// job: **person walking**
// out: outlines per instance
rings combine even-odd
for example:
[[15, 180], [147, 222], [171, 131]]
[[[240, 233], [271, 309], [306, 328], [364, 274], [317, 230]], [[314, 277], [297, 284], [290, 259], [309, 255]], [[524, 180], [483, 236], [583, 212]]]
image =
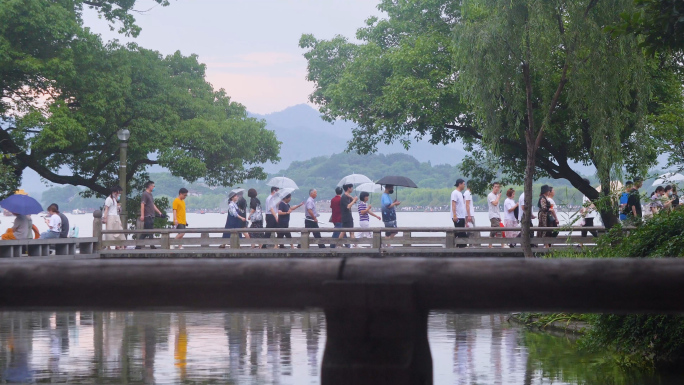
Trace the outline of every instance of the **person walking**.
[[[257, 196], [258, 196], [257, 190], [251, 187], [248, 191], [248, 196], [250, 199], [250, 204], [249, 202], [250, 210], [247, 218], [251, 221], [250, 228], [253, 229], [263, 229], [263, 212], [261, 207], [261, 203]], [[251, 238], [264, 238], [264, 233], [262, 232], [251, 233]], [[252, 245], [252, 248], [262, 248], [264, 245]]]
[[[102, 218], [106, 230], [121, 231], [123, 230], [123, 228], [119, 213], [119, 202], [122, 189], [118, 184], [110, 189], [110, 195], [106, 198], [104, 206], [104, 212]], [[123, 241], [126, 239], [125, 234], [122, 232], [115, 234], [106, 234], [104, 239], [110, 241]], [[125, 246], [116, 246], [115, 249], [125, 249]]]
[[[456, 187], [451, 194], [451, 215], [455, 228], [466, 228], [466, 218], [468, 214], [462, 191], [465, 189], [465, 180], [458, 178], [454, 186]], [[455, 236], [459, 238], [467, 238], [467, 232], [460, 231], [455, 233]], [[457, 244], [456, 248], [465, 248], [467, 244]]]
[[[547, 198], [550, 206], [549, 214], [547, 218], [549, 227], [559, 227], [559, 217], [557, 213], [555, 200], [553, 199], [555, 195], [555, 191], [552, 186], [549, 186], [549, 190], [547, 194]], [[559, 235], [559, 231], [551, 231], [547, 232], [547, 236], [553, 237], [555, 238]]]
[[361, 231], [357, 233], [357, 238], [369, 238], [369, 239], [373, 237], [373, 233], [369, 231], [363, 231], [365, 229], [370, 229], [370, 215], [380, 220], [382, 218], [372, 212], [372, 206], [368, 203], [370, 195], [368, 192], [361, 192], [359, 199], [358, 205], [359, 220], [359, 224], [362, 229]]
[[[471, 190], [466, 184], [466, 188], [463, 193], [463, 197], [465, 202], [466, 208], [466, 227], [475, 227], [475, 211], [473, 199]], [[469, 237], [472, 233], [468, 233]]]
[[[549, 191], [549, 186], [544, 184], [541, 188], [538, 203], [539, 212], [538, 213], [538, 217], [539, 221], [538, 226], [541, 227], [548, 227], [548, 218], [550, 210], [550, 204], [547, 198], [547, 195]], [[537, 234], [537, 238], [543, 238], [548, 234], [543, 230], [539, 230]], [[547, 247], [547, 245], [544, 246]]]
[[[499, 205], [501, 196], [500, 190], [501, 186], [499, 182], [494, 182], [492, 185], [492, 191], [488, 195], [487, 199], [488, 205], [488, 214], [490, 222], [491, 227], [496, 228], [501, 228], [501, 221], [499, 209]], [[493, 238], [502, 237], [501, 231], [490, 231], [490, 237]], [[493, 247], [493, 243], [490, 243], [489, 248]], [[501, 247], [504, 247], [503, 243]]]
[[[304, 204], [303, 202], [295, 206], [290, 206], [291, 196], [290, 194], [287, 194], [278, 205], [278, 228], [285, 229], [289, 228], [290, 214]], [[292, 238], [291, 232], [287, 231], [278, 231], [278, 238]], [[280, 244], [280, 248], [283, 249], [285, 248], [284, 244]], [[290, 247], [294, 249], [296, 246], [292, 243]]]
[[[186, 217], [186, 207], [185, 200], [188, 195], [188, 190], [185, 188], [180, 188], [178, 195], [174, 200], [172, 204], [173, 216], [173, 223], [177, 230], [186, 229], [188, 225]], [[175, 238], [178, 239], [182, 239], [186, 233], [178, 233]], [[183, 249], [183, 245], [178, 245], [177, 248], [179, 249]]]
[[[316, 205], [315, 199], [317, 198], [317, 189], [309, 189], [309, 196], [305, 204], [305, 228], [315, 229], [319, 228], [318, 218], [320, 215], [317, 210]], [[321, 233], [318, 231], [314, 231], [313, 234], [314, 238], [321, 239]], [[325, 248], [325, 245], [319, 243], [318, 246], [320, 248]]]
[[46, 224], [48, 225], [48, 231], [41, 233], [40, 239], [52, 239], [60, 237], [61, 227], [61, 219], [59, 215], [58, 205], [54, 203], [47, 208], [48, 215], [45, 219]]
[[[515, 202], [515, 191], [513, 188], [509, 188], [506, 192], [506, 198], [504, 202], [504, 227], [509, 228], [519, 227], [519, 222], [516, 216], [516, 211], [519, 207], [519, 203]], [[509, 244], [510, 248], [515, 247], [516, 243], [514, 239], [518, 237], [519, 233], [518, 231], [506, 231], [505, 235], [508, 240], [512, 243]]]
[[[279, 187], [271, 187], [271, 191], [270, 195], [266, 199], [266, 228], [270, 229], [274, 229], [278, 227], [278, 221], [277, 204], [279, 203], [274, 195], [279, 191]], [[271, 232], [265, 232], [265, 238], [271, 238], [272, 234]], [[263, 249], [264, 248], [268, 248], [268, 245], [264, 245]]]
[[[244, 196], [244, 191], [238, 187], [241, 191], [236, 192], [238, 197], [237, 204], [240, 216], [247, 218], [248, 217], [247, 212], [247, 202]], [[248, 228], [248, 221], [246, 220], [241, 223], [243, 228]], [[242, 234], [245, 238], [250, 239], [250, 232], [246, 232]]]
[[[242, 223], [247, 219], [239, 214], [239, 210], [237, 205], [238, 195], [234, 192], [230, 192], [228, 199], [229, 201], [228, 210], [228, 214], [226, 222], [224, 228], [229, 229], [238, 229], [243, 227]], [[223, 233], [222, 238], [227, 239], [231, 238], [231, 233]], [[218, 248], [226, 248], [226, 244], [221, 244]], [[242, 234], [237, 234], [241, 237], [242, 237]]]
[[[330, 203], [331, 213], [330, 222], [333, 223], [334, 228], [338, 229], [342, 227], [341, 209], [340, 202], [343, 191], [341, 187], [335, 187], [335, 197], [332, 198]], [[332, 239], [338, 239], [340, 235], [340, 231], [335, 231], [332, 235]], [[336, 248], [336, 244], [331, 244], [329, 248]]]
[[[140, 219], [143, 223], [143, 229], [154, 229], [154, 224], [155, 212], [161, 216], [162, 214], [155, 204], [152, 193], [155, 187], [155, 183], [152, 181], [147, 181], [144, 186], [144, 190], [141, 199], [141, 212]], [[140, 236], [140, 240], [147, 239], [145, 238], [153, 239], [153, 233], [143, 234]], [[150, 249], [156, 249], [156, 246], [150, 245]], [[142, 246], [136, 246], [136, 249], [140, 249]]]
[[619, 210], [619, 218], [621, 222], [627, 221], [627, 213], [626, 208], [628, 201], [629, 194], [633, 187], [633, 181], [626, 181], [625, 186], [625, 190], [621, 194], [619, 200], [620, 209]]
[[633, 188], [630, 190], [625, 209], [626, 219], [630, 224], [635, 224], [642, 219], [642, 211], [641, 198], [639, 190], [642, 186], [643, 180], [637, 176], [634, 180]]
[[[392, 200], [391, 195], [394, 191], [394, 185], [385, 185], [385, 189], [383, 194], [381, 198], [381, 210], [382, 220], [384, 224], [385, 228], [397, 228], [396, 206], [400, 205], [402, 203], [397, 200]], [[386, 231], [385, 235], [387, 238], [392, 239], [399, 233], [395, 232]], [[388, 242], [387, 247], [392, 247]]]
[[[349, 238], [354, 238], [354, 234], [353, 230], [354, 226], [353, 218], [351, 210], [353, 206], [357, 201], [358, 197], [351, 195], [353, 188], [353, 184], [347, 184], [343, 186], [344, 193], [341, 197], [340, 202], [340, 206], [342, 222], [342, 231], [340, 232], [339, 239], [340, 239], [347, 235], [344, 229], [348, 229], [349, 234]], [[351, 244], [352, 249], [356, 245]]]
[[[597, 214], [595, 205], [593, 203], [587, 196], [583, 196], [583, 206], [581, 210], [582, 221], [582, 227], [594, 227], [594, 220]], [[581, 230], [581, 237], [586, 237], [589, 232], [594, 237], [598, 237], [598, 234], [596, 230]], [[584, 179], [585, 184], [590, 184], [590, 181], [588, 179]]]

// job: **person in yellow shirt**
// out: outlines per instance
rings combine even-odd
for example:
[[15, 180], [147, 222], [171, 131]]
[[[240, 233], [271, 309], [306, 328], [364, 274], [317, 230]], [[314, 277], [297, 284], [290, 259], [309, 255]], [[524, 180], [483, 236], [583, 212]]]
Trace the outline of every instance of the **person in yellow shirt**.
[[[189, 191], [185, 188], [180, 188], [178, 197], [173, 201], [172, 207], [173, 211], [173, 223], [176, 229], [183, 229], [187, 228], [186, 211], [185, 199], [186, 199]], [[176, 239], [180, 239], [184, 237], [184, 233], [180, 233], [176, 235]], [[182, 245], [179, 245], [178, 248], [183, 249]]]

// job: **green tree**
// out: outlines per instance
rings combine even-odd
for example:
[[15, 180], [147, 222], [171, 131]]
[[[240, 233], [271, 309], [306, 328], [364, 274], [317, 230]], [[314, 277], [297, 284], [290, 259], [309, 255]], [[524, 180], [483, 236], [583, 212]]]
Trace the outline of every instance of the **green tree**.
[[[10, 28], [3, 28], [0, 46], [0, 72], [18, 71], [17, 81], [1, 83], [3, 96], [9, 96], [8, 102], [0, 107], [0, 152], [17, 155], [9, 162], [18, 176], [28, 167], [52, 183], [85, 186], [91, 193], [108, 194], [108, 186], [117, 183], [119, 145], [116, 132], [126, 127], [131, 133], [128, 150], [127, 178], [134, 185], [146, 176], [144, 172], [147, 166], [156, 164], [166, 167], [175, 175], [192, 182], [202, 177], [209, 184], [230, 185], [248, 178], [264, 178], [265, 174], [259, 164], [278, 160], [279, 143], [274, 133], [265, 129], [265, 123], [248, 117], [244, 106], [232, 101], [222, 89], [216, 92], [205, 79], [205, 67], [195, 55], [183, 56], [178, 52], [164, 57], [157, 52], [131, 44], [123, 46], [115, 42], [105, 43], [83, 26], [80, 14], [83, 6], [96, 6], [109, 21], [122, 23], [121, 31], [135, 35], [138, 30], [132, 17], [126, 16], [136, 2], [131, 0], [80, 2], [74, 7], [69, 2], [29, 1], [0, 2], [0, 15], [16, 16]], [[47, 37], [33, 42], [35, 50], [24, 47], [20, 32], [35, 26], [42, 26]]]
[[[366, 27], [356, 32], [361, 44], [354, 44], [339, 36], [327, 41], [304, 35], [299, 42], [308, 61], [308, 79], [316, 84], [311, 99], [328, 119], [342, 118], [355, 121], [358, 125], [348, 149], [366, 153], [375, 150], [378, 143], [399, 140], [408, 146], [411, 140], [426, 137], [434, 144], [461, 140], [473, 155], [461, 166], [464, 173], [486, 183], [474, 183], [480, 193], [489, 182], [502, 176], [516, 184], [542, 176], [567, 180], [583, 194], [593, 200], [599, 199], [599, 194], [573, 167], [573, 161], [595, 166], [602, 184], [606, 184], [625, 167], [632, 173], [644, 172], [655, 160], [657, 131], [645, 119], [645, 110], [678, 99], [678, 93], [665, 93], [653, 99], [650, 92], [656, 90], [672, 91], [654, 86], [667, 80], [653, 63], [644, 58], [634, 37], [613, 38], [602, 30], [605, 25], [616, 22], [619, 13], [634, 8], [630, 0], [605, 2], [589, 1], [488, 1], [416, 0], [397, 2], [385, 0], [378, 7], [389, 15], [386, 20], [369, 19]], [[615, 213], [602, 212], [604, 223], [610, 226], [616, 221]], [[528, 163], [528, 154], [535, 159]]]

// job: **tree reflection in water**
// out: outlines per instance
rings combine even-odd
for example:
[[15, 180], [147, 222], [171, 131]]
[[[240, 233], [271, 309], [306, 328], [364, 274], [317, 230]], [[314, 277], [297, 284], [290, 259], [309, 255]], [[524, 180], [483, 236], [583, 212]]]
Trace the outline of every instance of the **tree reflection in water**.
[[[318, 384], [325, 337], [325, 318], [322, 312], [217, 312], [201, 313], [179, 312], [0, 312], [0, 382], [145, 383]], [[603, 355], [587, 355], [577, 350], [574, 342], [567, 339], [529, 332], [518, 326], [509, 324], [503, 315], [462, 315], [450, 313], [431, 313], [429, 335], [435, 370], [435, 384], [541, 384], [547, 383], [621, 385], [682, 383], [678, 380], [654, 376], [648, 373], [626, 373]]]

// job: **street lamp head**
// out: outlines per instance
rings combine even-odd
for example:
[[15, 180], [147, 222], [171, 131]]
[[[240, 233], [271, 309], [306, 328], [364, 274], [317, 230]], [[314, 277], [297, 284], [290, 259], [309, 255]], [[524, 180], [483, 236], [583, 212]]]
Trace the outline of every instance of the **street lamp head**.
[[129, 139], [130, 135], [130, 131], [127, 129], [121, 129], [117, 131], [117, 136], [120, 141], [126, 141]]

